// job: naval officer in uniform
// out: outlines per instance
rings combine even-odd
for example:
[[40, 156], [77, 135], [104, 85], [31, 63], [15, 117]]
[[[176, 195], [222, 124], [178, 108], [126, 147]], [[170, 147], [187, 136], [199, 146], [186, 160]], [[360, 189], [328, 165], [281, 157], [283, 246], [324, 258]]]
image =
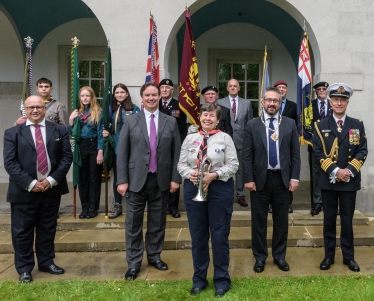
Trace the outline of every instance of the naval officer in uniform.
[[352, 222], [355, 208], [357, 191], [361, 189], [361, 175], [360, 170], [366, 159], [368, 151], [364, 126], [362, 121], [357, 119], [352, 118], [346, 115], [346, 111], [350, 98], [353, 93], [352, 88], [346, 84], [342, 83], [336, 83], [329, 86], [328, 93], [333, 114], [325, 119], [315, 122], [314, 149], [315, 158], [319, 163], [322, 170], [320, 175], [319, 184], [321, 191], [324, 215], [324, 224], [323, 231], [324, 239], [325, 257], [320, 265], [320, 270], [328, 270], [334, 261], [336, 246], [336, 222], [338, 205], [340, 209], [341, 229], [340, 238], [343, 257], [343, 264], [347, 265], [349, 269], [355, 272], [361, 271], [359, 266], [355, 261], [353, 240], [354, 242]]

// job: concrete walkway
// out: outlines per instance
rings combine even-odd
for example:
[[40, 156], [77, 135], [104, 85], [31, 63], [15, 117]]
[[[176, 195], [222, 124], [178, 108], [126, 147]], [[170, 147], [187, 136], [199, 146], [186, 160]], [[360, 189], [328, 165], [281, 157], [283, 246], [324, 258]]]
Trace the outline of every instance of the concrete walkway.
[[[316, 275], [355, 275], [359, 274], [374, 275], [374, 262], [373, 257], [374, 251], [374, 247], [356, 247], [356, 253], [355, 258], [361, 269], [361, 273], [355, 273], [349, 270], [348, 267], [342, 264], [342, 258], [340, 249], [337, 249], [335, 260], [335, 264], [327, 271], [320, 271], [319, 265], [324, 256], [324, 252], [323, 248], [288, 248], [286, 259], [290, 266], [290, 271], [286, 272], [280, 271], [272, 261], [271, 257], [268, 258], [264, 272], [260, 274], [256, 273], [252, 269], [255, 261], [253, 257], [250, 249], [234, 249], [230, 250], [230, 264], [229, 271], [232, 278], [239, 277], [298, 277]], [[57, 276], [39, 272], [36, 267], [32, 274], [35, 281], [47, 281], [70, 280], [80, 279], [83, 280], [122, 280], [127, 269], [125, 257], [125, 252], [97, 252], [57, 253], [55, 263], [66, 270], [65, 274]], [[153, 281], [154, 280], [166, 280], [191, 279], [193, 273], [191, 253], [191, 250], [180, 250], [176, 251], [162, 251], [162, 259], [169, 264], [169, 270], [164, 272], [151, 267], [146, 264], [145, 258], [137, 279]], [[18, 281], [18, 275], [14, 267], [12, 254], [0, 255], [0, 281], [9, 280]], [[207, 277], [212, 277], [213, 271], [211, 262]]]

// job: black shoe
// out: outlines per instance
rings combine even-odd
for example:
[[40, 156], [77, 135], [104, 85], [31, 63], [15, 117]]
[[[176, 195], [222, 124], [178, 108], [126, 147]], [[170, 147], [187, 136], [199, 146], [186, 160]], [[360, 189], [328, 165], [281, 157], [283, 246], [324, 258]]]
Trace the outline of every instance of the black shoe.
[[137, 277], [138, 272], [139, 274], [139, 269], [133, 268], [129, 268], [126, 273], [125, 276], [125, 280], [135, 280]]
[[39, 271], [44, 272], [51, 273], [49, 274], [54, 274], [58, 275], [59, 274], [64, 274], [64, 269], [55, 265], [56, 264], [51, 264], [50, 266], [46, 267], [40, 266], [38, 267]]
[[174, 210], [170, 211], [170, 213], [171, 214], [173, 218], [180, 218], [181, 216], [178, 210]]
[[268, 212], [272, 214], [273, 212], [273, 210], [271, 206], [269, 206], [269, 208]]
[[293, 209], [289, 206], [288, 213], [293, 213]]
[[312, 216], [317, 215], [322, 211], [322, 205], [320, 204], [316, 204], [315, 203], [314, 208], [312, 208], [310, 213]]
[[80, 219], [83, 219], [87, 217], [88, 211], [84, 210], [83, 210], [79, 216]]
[[256, 261], [254, 265], [253, 270], [258, 273], [260, 273], [264, 271], [265, 261], [261, 261], [257, 260]]
[[248, 204], [243, 196], [238, 196], [238, 202], [240, 206], [244, 207], [248, 207]]
[[351, 260], [343, 259], [343, 263], [344, 265], [348, 265], [349, 269], [355, 272], [359, 272], [360, 270], [360, 268], [358, 264], [353, 260]]
[[96, 211], [89, 211], [86, 217], [87, 219], [94, 218], [98, 215], [98, 212]]
[[24, 272], [20, 274], [19, 275], [19, 281], [23, 283], [29, 283], [33, 281], [32, 277], [31, 272]]
[[216, 289], [215, 294], [216, 297], [219, 298], [224, 296], [229, 289]]
[[290, 269], [288, 264], [285, 260], [281, 259], [277, 261], [277, 260], [274, 259], [274, 263], [279, 266], [278, 267], [278, 268], [283, 271], [289, 271], [289, 269]]
[[148, 262], [148, 264], [154, 267], [159, 270], [164, 271], [168, 270], [168, 265], [164, 262], [162, 260], [158, 260], [153, 262]]
[[330, 267], [333, 263], [334, 265], [334, 258], [326, 258], [321, 262], [320, 267], [321, 270], [326, 270], [330, 269]]
[[201, 288], [197, 287], [192, 287], [191, 291], [190, 292], [191, 295], [196, 295], [200, 293], [207, 288], [205, 287]]

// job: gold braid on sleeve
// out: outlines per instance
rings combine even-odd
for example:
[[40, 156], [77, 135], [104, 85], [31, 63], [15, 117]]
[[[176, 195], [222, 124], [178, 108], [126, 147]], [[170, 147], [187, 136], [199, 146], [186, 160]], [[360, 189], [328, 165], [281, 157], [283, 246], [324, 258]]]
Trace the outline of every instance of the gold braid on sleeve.
[[326, 147], [323, 137], [317, 125], [317, 122], [315, 122], [315, 129], [321, 141], [322, 145], [323, 151], [326, 157], [326, 159], [320, 159], [320, 161], [321, 167], [324, 172], [333, 164], [334, 164], [333, 159], [335, 157], [337, 161], [338, 155], [338, 139], [337, 137], [335, 138], [329, 154], [327, 154]]
[[350, 164], [351, 165], [359, 172], [363, 164], [363, 162], [361, 159], [360, 161], [356, 159], [353, 159], [352, 161], [347, 164]]

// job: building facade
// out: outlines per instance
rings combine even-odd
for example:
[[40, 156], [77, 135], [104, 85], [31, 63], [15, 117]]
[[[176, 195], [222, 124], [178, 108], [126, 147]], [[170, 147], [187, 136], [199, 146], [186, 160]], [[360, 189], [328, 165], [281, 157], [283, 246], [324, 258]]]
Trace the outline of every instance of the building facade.
[[[364, 120], [368, 138], [369, 156], [362, 170], [362, 189], [359, 193], [357, 208], [364, 212], [374, 213], [373, 190], [374, 160], [371, 154], [374, 143], [370, 136], [374, 123], [370, 121], [374, 108], [370, 98], [374, 76], [374, 51], [372, 35], [374, 24], [374, 2], [367, 0], [349, 1], [319, 0], [311, 1], [289, 0], [190, 0], [186, 1], [172, 0], [146, 0], [138, 1], [122, 0], [100, 1], [90, 0], [40, 1], [0, 0], [0, 102], [0, 132], [13, 125], [18, 116], [24, 72], [25, 49], [24, 38], [30, 36], [34, 39], [33, 50], [33, 86], [38, 78], [47, 77], [53, 81], [53, 96], [70, 108], [70, 60], [71, 40], [75, 35], [81, 41], [78, 50], [81, 72], [80, 76], [81, 84], [92, 85], [100, 99], [104, 85], [104, 69], [106, 48], [109, 40], [112, 53], [113, 83], [123, 82], [129, 87], [134, 103], [140, 104], [139, 87], [145, 82], [145, 77], [149, 32], [149, 16], [151, 10], [157, 24], [160, 59], [160, 78], [168, 77], [173, 80], [177, 92], [184, 30], [184, 11], [186, 3], [190, 9], [199, 70], [200, 86], [213, 85], [220, 87], [220, 94], [225, 95], [225, 82], [232, 76], [240, 80], [242, 97], [257, 102], [265, 46], [267, 45], [270, 83], [283, 79], [289, 84], [288, 99], [296, 101], [297, 64], [304, 23], [310, 40], [313, 81], [345, 82], [354, 88], [347, 115]], [[302, 146], [302, 180], [309, 180], [309, 171], [306, 146]], [[8, 178], [0, 159], [0, 182], [7, 182]]]

